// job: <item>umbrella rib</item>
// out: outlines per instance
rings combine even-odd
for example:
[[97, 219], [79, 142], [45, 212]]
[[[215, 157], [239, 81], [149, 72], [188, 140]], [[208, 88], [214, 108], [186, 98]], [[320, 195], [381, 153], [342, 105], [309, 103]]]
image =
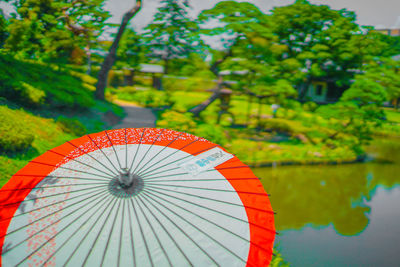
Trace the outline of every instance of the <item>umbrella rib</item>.
[[[112, 200], [108, 202], [108, 203], [104, 209], [102, 209], [102, 211], [90, 228], [84, 236], [79, 242], [77, 246], [76, 246], [74, 250], [63, 265], [66, 266], [71, 259], [74, 255], [83, 242], [84, 241], [100, 219], [111, 204], [112, 202], [113, 204], [113, 208], [115, 204], [117, 199], [115, 197], [114, 202]], [[110, 213], [112, 209], [111, 207], [110, 211]], [[92, 249], [93, 247], [89, 248]], [[84, 265], [83, 263], [82, 266]], [[110, 195], [109, 196], [110, 198]]]
[[[235, 219], [242, 222], [250, 224], [267, 231], [276, 233], [275, 230], [267, 228], [264, 227], [253, 223], [236, 217], [231, 215], [202, 205], [194, 202], [192, 202], [186, 199], [184, 199], [164, 193], [154, 189], [151, 190], [160, 194], [167, 196], [171, 198], [180, 200], [184, 202], [189, 203], [196, 206], [212, 211], [222, 215], [224, 215], [233, 219]], [[161, 198], [160, 196], [157, 197]]]
[[142, 134], [139, 141], [138, 145], [136, 149], [134, 157], [131, 163], [129, 168], [129, 172], [131, 172], [132, 168], [137, 156], [137, 154], [140, 148], [143, 138], [146, 128], [143, 128]]
[[[110, 241], [112, 235], [115, 227], [116, 220], [118, 216], [117, 216], [119, 212], [121, 205], [121, 200], [119, 200], [118, 205], [111, 228], [111, 231], [109, 233], [106, 245], [104, 249], [104, 251], [102, 255], [102, 258], [100, 266], [103, 266], [104, 261], [106, 254]], [[95, 245], [94, 243], [93, 246]]]
[[140, 171], [143, 167], [138, 168], [143, 161], [147, 155], [148, 153], [154, 145], [155, 143], [161, 135], [165, 130], [166, 129], [162, 129], [157, 137], [152, 143], [149, 147], [144, 155], [141, 159], [139, 163], [138, 163], [133, 171], [133, 173], [136, 173], [136, 170], [139, 174], [140, 172]]
[[47, 175], [37, 174], [39, 175], [33, 174], [15, 174], [14, 176], [32, 177], [36, 177], [35, 178], [39, 177], [48, 178], [65, 179], [69, 179], [86, 180], [105, 181], [105, 179], [86, 178], [82, 177], [64, 176], [62, 176]]
[[[48, 259], [43, 263], [44, 267], [48, 261], [53, 257], [54, 257], [57, 252], [72, 238], [75, 234], [81, 230], [83, 226], [85, 226], [90, 219], [97, 213], [97, 210], [95, 210], [86, 220], [85, 222], [78, 227], [77, 228], [63, 243], [64, 244], [59, 245], [59, 246], [55, 252], [53, 252], [53, 254], [48, 257]], [[97, 204], [93, 205], [91, 209], [92, 209], [107, 197], [107, 195], [104, 195], [102, 199], [97, 202]], [[75, 221], [68, 225], [71, 225], [77, 221]]]
[[252, 192], [244, 191], [239, 191], [223, 189], [210, 188], [198, 187], [187, 186], [170, 184], [163, 184], [157, 183], [155, 184], [151, 182], [146, 182], [146, 185], [157, 186], [155, 187], [160, 189], [161, 186], [174, 187], [184, 188], [193, 189], [204, 190], [221, 192], [234, 193], [252, 194], [255, 195], [268, 195], [265, 193]]
[[117, 202], [118, 199], [119, 201], [119, 205], [121, 200], [117, 198], [116, 198], [113, 204], [102, 225], [101, 228], [97, 234], [97, 235], [94, 241], [90, 247], [89, 251], [85, 258], [83, 263], [82, 264], [83, 267], [86, 263], [91, 254], [91, 253], [99, 238], [102, 231], [103, 231], [104, 227], [106, 224], [114, 207]]
[[128, 208], [127, 208], [129, 216], [128, 215], [129, 220], [129, 224], [131, 239], [132, 252], [133, 260], [133, 266], [136, 267], [136, 259], [134, 243], [133, 241], [134, 239], [132, 227], [133, 223], [132, 225], [132, 217], [131, 212], [129, 206], [129, 201], [128, 204]]
[[[190, 154], [181, 158], [175, 160], [167, 163], [157, 168], [158, 169], [162, 168], [166, 166], [188, 158], [195, 155], [212, 149], [216, 147], [218, 147], [218, 145], [214, 145], [206, 149], [203, 149], [192, 154]], [[143, 178], [144, 177], [148, 177], [149, 173], [151, 175], [153, 175], [165, 172], [176, 169], [180, 168], [181, 167], [177, 166], [176, 167], [161, 171], [162, 172], [158, 172], [154, 173], [153, 171], [157, 169], [155, 169], [149, 171], [141, 174]], [[183, 147], [178, 150], [175, 151], [167, 157], [164, 158], [160, 161], [158, 163], [164, 160], [173, 154], [177, 153], [178, 151], [182, 151]], [[191, 144], [195, 142], [193, 142], [191, 143], [190, 142], [187, 146]]]
[[188, 262], [192, 267], [193, 265], [192, 263], [187, 256], [183, 251], [176, 241], [171, 235], [165, 227], [160, 221], [157, 217], [146, 204], [145, 201], [141, 200], [139, 195], [139, 198], [143, 204], [150, 213], [152, 216], [158, 223], [162, 228], [167, 235], [168, 235], [171, 240], [175, 245]]
[[68, 194], [74, 192], [74, 193], [77, 192], [83, 191], [91, 189], [105, 187], [103, 186], [95, 186], [97, 187], [86, 188], [73, 191], [69, 191], [55, 194], [53, 195], [49, 195], [41, 197], [26, 199], [24, 199], [24, 200], [11, 203], [7, 203], [7, 204], [0, 205], [0, 207], [2, 207], [19, 204], [23, 202], [31, 201], [34, 200], [34, 201], [40, 199], [57, 196], [65, 194]]
[[111, 146], [113, 150], [117, 160], [118, 164], [120, 168], [121, 170], [122, 168], [122, 167], [118, 156], [115, 149], [114, 145], [111, 140], [107, 132], [107, 130], [105, 130], [106, 135], [108, 139], [111, 144]]
[[243, 207], [255, 210], [262, 212], [271, 213], [275, 214], [275, 212], [271, 210], [263, 210], [258, 208], [246, 206], [239, 204], [231, 202], [215, 199], [202, 196], [185, 192], [176, 191], [167, 189], [163, 189], [163, 190], [171, 192], [194, 197], [213, 201], [227, 204], [236, 206]]
[[78, 184], [71, 184], [59, 185], [51, 186], [35, 187], [25, 188], [11, 189], [1, 190], [0, 193], [12, 191], [16, 191], [32, 189], [40, 189], [51, 188], [55, 188], [69, 186], [85, 185], [102, 184], [109, 184], [104, 182], [102, 183], [96, 183]]
[[[173, 143], [182, 135], [184, 134], [182, 133], [179, 134], [169, 143], [165, 146], [150, 159], [146, 164], [146, 165], [150, 162], [155, 158], [163, 151]], [[159, 162], [155, 162], [155, 163], [151, 165], [151, 166], [144, 170], [148, 170], [147, 169], [152, 167], [153, 166]], [[139, 172], [138, 175], [140, 175]]]
[[154, 263], [153, 263], [149, 249], [145, 238], [141, 223], [139, 218], [133, 201], [131, 197], [130, 201], [132, 205], [134, 213], [135, 213], [136, 220], [138, 223], [138, 224], [142, 238], [144, 242], [145, 247], [150, 263], [152, 267], [154, 267]]
[[97, 162], [108, 170], [115, 175], [118, 175], [116, 174], [115, 174], [113, 170], [112, 170], [103, 163], [94, 157], [89, 153], [86, 152], [80, 148], [69, 141], [67, 141], [67, 143], [73, 146], [81, 151], [81, 152], [95, 160]]
[[[174, 211], [167, 207], [159, 201], [156, 200], [150, 196], [148, 197], [160, 205], [167, 209], [178, 217], [185, 221], [185, 222], [189, 224], [197, 230], [202, 233], [206, 236], [212, 240], [217, 244], [226, 250], [234, 256], [238, 258], [240, 260], [245, 263], [247, 263], [247, 261], [243, 259], [235, 253], [221, 243], [210, 235], [205, 232], [195, 225]], [[155, 196], [156, 195], [148, 191], [146, 191], [150, 194]], [[159, 196], [156, 197], [158, 197], [161, 199]]]
[[125, 209], [125, 201], [123, 201], [122, 205], [122, 217], [120, 229], [120, 236], [118, 248], [117, 266], [118, 267], [120, 266], [121, 252], [122, 240], [123, 234], [122, 236], [122, 231], [124, 228]]
[[141, 206], [139, 202], [139, 201], [143, 203], [139, 196], [137, 200], [137, 204], [140, 210], [144, 216], [145, 219], [148, 225], [149, 225], [152, 232], [156, 239], [159, 246], [163, 252], [165, 256], [166, 257], [168, 262], [171, 267], [173, 266], [169, 257], [165, 250], [164, 246], [161, 243], [161, 242], [158, 237], [152, 225], [144, 211]]
[[[178, 166], [173, 168], [165, 170], [155, 173], [151, 174], [150, 178], [146, 178], [150, 176], [142, 176], [142, 178], [146, 180], [146, 181], [155, 179], [156, 178], [160, 178], [172, 176], [177, 175], [187, 175], [188, 173], [189, 172], [185, 172], [172, 174], [160, 176], [151, 176], [154, 175], [166, 172], [173, 170], [180, 169], [180, 167]], [[206, 172], [223, 170], [227, 169], [244, 168], [249, 168], [249, 167], [245, 165], [240, 165], [242, 166], [238, 166], [219, 168], [213, 168], [206, 170], [205, 170], [201, 172]]]
[[14, 215], [12, 217], [4, 218], [0, 219], [0, 222], [7, 220], [24, 215], [32, 212], [46, 208], [57, 204], [62, 203], [67, 201], [72, 200], [76, 198], [84, 196], [84, 195], [88, 193], [86, 193], [81, 195], [76, 196], [63, 200], [44, 206], [25, 212]]
[[92, 136], [88, 135], [87, 136], [91, 141], [91, 142], [95, 144], [97, 148], [98, 148], [108, 161], [113, 167], [117, 172], [117, 173], [119, 172], [115, 165], [114, 165], [110, 159], [98, 145], [91, 137]]
[[[35, 253], [37, 252], [43, 247], [47, 244], [59, 234], [72, 225], [76, 222], [76, 220], [66, 226], [62, 229], [58, 231], [57, 232], [57, 233], [50, 237], [49, 240], [48, 240], [42, 244], [36, 249], [31, 253], [19, 262], [17, 265], [20, 265]], [[61, 247], [68, 241], [72, 238], [72, 236], [81, 228], [78, 228], [73, 234], [69, 236], [69, 237], [54, 253], [48, 257], [46, 261], [43, 265], [50, 260]], [[92, 208], [85, 210], [88, 211], [99, 203], [106, 198], [106, 196], [102, 196], [104, 197], [91, 207]], [[63, 219], [62, 217], [60, 220]]]
[[[218, 147], [218, 145], [214, 145], [205, 149], [200, 150], [192, 154], [182, 157], [182, 158], [171, 161], [163, 165], [158, 167], [157, 169], [160, 169], [168, 165], [170, 165], [179, 161], [186, 159], [190, 157], [196, 156], [198, 154], [212, 149]], [[142, 174], [143, 176], [144, 177], [148, 177], [149, 173], [151, 175], [153, 175], [169, 171], [175, 170], [181, 168], [178, 166], [173, 168], [154, 173], [152, 171], [157, 170], [155, 169], [151, 170]], [[186, 146], [190, 145], [195, 142], [192, 142], [187, 145], [183, 147], [182, 147], [170, 155], [168, 157], [175, 153], [179, 151], [182, 151]], [[197, 141], [201, 139], [200, 137], [199, 139], [195, 141]], [[163, 160], [167, 158], [167, 157], [163, 159]], [[149, 166], [148, 170], [150, 168]]]
[[[265, 251], [268, 251], [259, 245], [257, 244], [256, 244], [250, 240], [241, 236], [222, 226], [200, 215], [190, 210], [185, 208], [182, 206], [167, 200], [163, 198], [159, 198], [169, 203], [174, 206], [184, 210], [189, 213], [194, 215], [202, 219], [203, 220], [208, 222], [225, 231], [248, 243], [252, 244]], [[154, 195], [156, 194], [148, 193]]]
[[[162, 162], [166, 159], [177, 153], [178, 151], [182, 151], [185, 148], [199, 141], [202, 138], [198, 138], [193, 141], [174, 151], [165, 157], [163, 157], [160, 161], [156, 162], [142, 171], [139, 175], [146, 175], [154, 170], [156, 169], [152, 169], [151, 168], [153, 167], [157, 165], [155, 164], [159, 164]], [[177, 160], [176, 160], [165, 164], [160, 167], [156, 168], [157, 169], [159, 169], [165, 166], [175, 162], [181, 160], [182, 158]], [[183, 157], [183, 159], [189, 156], [191, 155], [189, 155], [184, 157]], [[153, 157], [154, 158], [157, 156]]]
[[37, 164], [49, 166], [57, 168], [65, 169], [77, 172], [84, 173], [96, 176], [105, 178], [110, 180], [112, 178], [105, 176], [93, 173], [87, 172], [80, 170], [72, 169], [67, 167], [61, 166], [59, 166], [52, 164], [41, 162], [34, 161], [30, 161], [30, 163], [35, 163]]
[[104, 171], [97, 168], [93, 166], [80, 161], [66, 155], [64, 155], [60, 153], [56, 152], [52, 150], [47, 150], [50, 152], [69, 159], [75, 162], [77, 162], [83, 165], [87, 166], [100, 172], [106, 175], [111, 177], [112, 179], [113, 177], [113, 175], [111, 175], [108, 173], [104, 172]]
[[197, 179], [184, 179], [166, 180], [156, 180], [151, 183], [160, 182], [178, 182], [185, 181], [183, 182], [200, 181], [205, 181], [203, 182], [212, 181], [225, 181], [242, 180], [261, 180], [258, 178], [224, 178], [218, 179], [220, 178], [212, 179], [208, 179], [201, 178]]
[[[59, 219], [43, 228], [39, 231], [35, 233], [31, 236], [21, 241], [7, 251], [8, 252], [25, 242], [33, 237], [47, 229], [49, 227], [57, 223], [61, 220], [67, 216], [68, 216], [77, 211], [78, 210], [74, 210], [62, 218]], [[2, 238], [6, 236], [10, 235], [34, 223], [52, 215], [60, 211], [58, 209], [57, 211], [42, 217], [40, 219], [36, 220], [33, 222], [23, 226], [10, 232], [3, 236], [2, 237]], [[84, 199], [86, 200], [95, 196], [97, 195], [94, 195]], [[66, 207], [68, 208], [78, 203], [76, 203]], [[104, 192], [105, 191], [101, 192], [104, 193]], [[99, 194], [101, 193], [96, 194], [98, 195]], [[3, 255], [5, 254], [4, 252]]]
[[[187, 233], [168, 216], [162, 211], [159, 209], [159, 205], [155, 205], [149, 201], [147, 202], [150, 204], [161, 214], [169, 221], [179, 230], [196, 246], [210, 259], [218, 266], [218, 264], [212, 256], [206, 251], [190, 237], [188, 233]], [[144, 192], [143, 191], [144, 198], [145, 196], [148, 198], [150, 197]]]

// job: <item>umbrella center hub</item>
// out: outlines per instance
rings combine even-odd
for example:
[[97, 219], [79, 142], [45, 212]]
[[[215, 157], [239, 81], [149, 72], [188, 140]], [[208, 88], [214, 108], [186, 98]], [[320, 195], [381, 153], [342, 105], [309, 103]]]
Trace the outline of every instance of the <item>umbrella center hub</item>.
[[113, 178], [110, 182], [108, 187], [111, 194], [118, 197], [126, 198], [131, 197], [136, 195], [143, 190], [144, 186], [144, 182], [142, 178], [126, 169], [122, 169], [119, 173], [117, 177]]

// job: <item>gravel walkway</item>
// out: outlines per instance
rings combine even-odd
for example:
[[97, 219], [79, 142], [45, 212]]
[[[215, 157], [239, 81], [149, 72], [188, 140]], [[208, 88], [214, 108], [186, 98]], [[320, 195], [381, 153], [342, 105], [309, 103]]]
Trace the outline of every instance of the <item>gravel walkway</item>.
[[118, 100], [114, 102], [119, 105], [124, 109], [126, 113], [126, 117], [118, 124], [113, 127], [114, 129], [127, 128], [134, 128], [151, 127], [155, 127], [156, 116], [154, 114], [151, 109], [140, 107], [134, 104], [127, 102]]

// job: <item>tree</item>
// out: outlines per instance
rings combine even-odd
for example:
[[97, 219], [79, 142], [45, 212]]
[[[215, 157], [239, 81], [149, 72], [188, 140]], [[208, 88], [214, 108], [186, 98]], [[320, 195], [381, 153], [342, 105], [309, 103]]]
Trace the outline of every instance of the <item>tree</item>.
[[6, 39], [7, 39], [8, 35], [7, 25], [7, 21], [4, 16], [3, 12], [0, 8], [0, 48], [2, 48]]
[[21, 58], [28, 58], [45, 61], [66, 63], [70, 61], [72, 52], [77, 49], [81, 49], [89, 44], [89, 39], [100, 34], [108, 15], [102, 8], [103, 0], [79, 0], [67, 1], [28, 0], [24, 1], [16, 1], [15, 4], [18, 17], [11, 19], [9, 29], [10, 35], [5, 44], [5, 48], [12, 53]]
[[374, 35], [369, 33], [367, 29], [363, 30], [355, 23], [356, 17], [354, 13], [344, 9], [340, 10], [333, 10], [325, 5], [315, 5], [311, 4], [306, 0], [298, 0], [292, 5], [274, 8], [272, 12], [272, 29], [275, 35], [277, 35], [280, 43], [287, 46], [288, 49], [281, 56], [282, 63], [290, 60], [292, 64], [301, 66], [300, 70], [303, 74], [303, 77], [299, 76], [299, 80], [295, 81], [299, 92], [299, 97], [303, 100], [312, 81], [324, 81], [331, 85], [335, 90], [333, 93], [335, 97], [340, 97], [341, 93], [350, 86], [353, 78], [356, 73], [362, 71], [364, 63], [369, 62], [371, 58], [380, 54], [384, 49], [382, 43], [377, 43]]
[[[255, 31], [259, 33], [264, 31], [267, 36], [263, 36], [270, 38], [267, 23], [267, 15], [263, 14], [255, 5], [246, 2], [224, 1], [219, 3], [211, 9], [203, 11], [199, 16], [199, 20], [203, 26], [201, 33], [215, 38], [219, 38], [222, 43], [223, 50], [215, 52], [213, 62], [210, 67], [210, 69], [217, 77], [221, 64], [230, 58], [234, 57], [233, 50], [241, 45], [245, 46], [250, 37], [257, 39], [260, 35], [254, 33]], [[217, 22], [219, 26], [210, 28], [212, 29], [205, 28], [208, 22]], [[251, 52], [253, 47], [249, 45], [249, 49], [245, 51], [244, 56], [247, 52]], [[269, 52], [267, 49], [263, 52]]]
[[144, 47], [141, 41], [141, 36], [136, 33], [133, 29], [127, 29], [125, 33], [121, 39], [119, 47], [117, 53], [118, 62], [116, 64], [118, 68], [126, 69], [125, 82], [128, 85], [133, 85], [134, 72], [139, 69], [139, 63], [143, 60], [144, 52]]
[[384, 88], [387, 94], [387, 98], [395, 104], [398, 109], [400, 105], [400, 62], [386, 57], [381, 57], [379, 61], [373, 61], [366, 67], [366, 71], [364, 75], [363, 74], [364, 78], [374, 82], [374, 83], [378, 84]]
[[[274, 103], [283, 98], [296, 95], [296, 92], [290, 84], [276, 75], [276, 64], [279, 64], [276, 56], [280, 54], [287, 48], [283, 45], [280, 45], [270, 29], [270, 21], [267, 15], [262, 13], [257, 7], [249, 3], [239, 3], [232, 1], [219, 2], [213, 9], [203, 11], [200, 15], [200, 20], [204, 23], [217, 20], [221, 26], [210, 29], [203, 30], [203, 33], [216, 37], [223, 36], [223, 45], [225, 49], [220, 57], [212, 63], [211, 70], [217, 75], [222, 70], [226, 70], [232, 74], [227, 77], [238, 82], [236, 89], [258, 98], [260, 103], [265, 98], [274, 98]], [[220, 85], [212, 96], [197, 107], [190, 111], [196, 115], [210, 105], [214, 100], [218, 98]]]
[[345, 91], [339, 102], [334, 104], [320, 107], [317, 112], [330, 120], [331, 126], [336, 131], [325, 139], [324, 143], [334, 143], [331, 145], [338, 146], [334, 144], [335, 140], [339, 141], [340, 145], [348, 145], [359, 155], [363, 153], [362, 146], [368, 143], [371, 139], [373, 129], [380, 126], [385, 115], [381, 107], [382, 103], [387, 100], [387, 93], [384, 87], [377, 81], [373, 78], [365, 75], [357, 75], [356, 79], [349, 89]]
[[198, 33], [199, 29], [197, 23], [190, 18], [187, 13], [189, 6], [187, 1], [171, 0], [161, 0], [161, 6], [156, 14], [152, 23], [148, 25], [144, 34], [146, 43], [151, 52], [151, 56], [163, 60], [165, 64], [165, 73], [169, 73], [169, 63], [172, 59], [179, 58], [187, 58], [189, 54], [198, 50], [201, 43]]
[[123, 15], [122, 21], [119, 27], [116, 35], [111, 46], [107, 55], [103, 62], [100, 70], [98, 76], [98, 83], [96, 84], [96, 88], [95, 95], [97, 99], [104, 100], [105, 89], [107, 85], [108, 74], [114, 64], [116, 59], [116, 55], [119, 43], [126, 28], [130, 20], [140, 11], [142, 4], [142, 0], [136, 0], [136, 5]]

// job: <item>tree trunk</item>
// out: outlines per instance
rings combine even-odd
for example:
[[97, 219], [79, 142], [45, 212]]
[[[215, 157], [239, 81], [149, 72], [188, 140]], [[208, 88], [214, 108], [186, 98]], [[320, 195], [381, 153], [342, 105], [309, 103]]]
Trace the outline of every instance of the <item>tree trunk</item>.
[[195, 117], [199, 116], [199, 114], [215, 101], [215, 100], [219, 98], [222, 85], [222, 78], [220, 77], [218, 81], [218, 84], [216, 89], [212, 95], [206, 100], [204, 101], [200, 104], [189, 110], [188, 112], [191, 112]]
[[210, 67], [210, 71], [214, 73], [215, 76], [218, 76], [219, 70], [219, 65], [224, 62], [227, 58], [233, 55], [233, 52], [231, 47], [226, 54], [220, 59], [214, 62]]
[[105, 89], [107, 85], [108, 74], [114, 64], [116, 57], [116, 53], [118, 46], [120, 40], [125, 30], [128, 23], [132, 17], [134, 17], [141, 8], [142, 0], [136, 0], [136, 3], [134, 7], [126, 13], [124, 15], [120, 26], [117, 34], [102, 65], [100, 71], [98, 75], [98, 82], [96, 88], [95, 96], [97, 99], [104, 100]]

